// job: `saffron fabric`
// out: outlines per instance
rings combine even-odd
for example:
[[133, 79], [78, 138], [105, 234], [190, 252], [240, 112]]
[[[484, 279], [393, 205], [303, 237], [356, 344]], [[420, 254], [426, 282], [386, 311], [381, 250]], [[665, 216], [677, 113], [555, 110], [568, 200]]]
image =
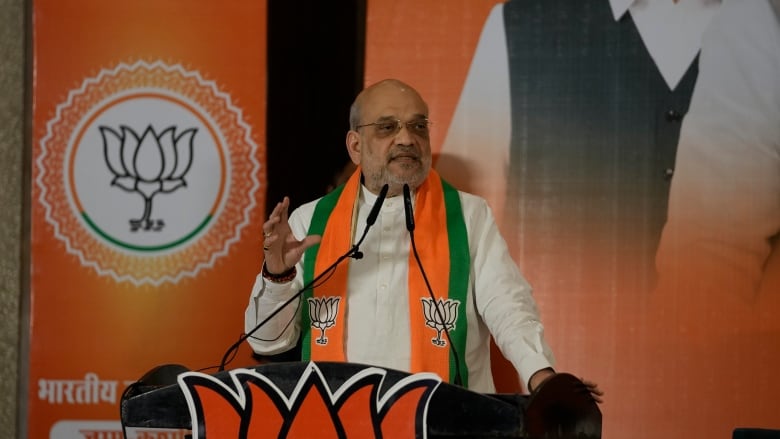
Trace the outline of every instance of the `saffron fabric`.
[[[457, 191], [441, 179], [433, 169], [415, 194], [414, 216], [418, 234], [424, 237], [425, 245], [417, 249], [417, 256], [410, 251], [408, 283], [411, 345], [410, 372], [434, 372], [447, 381], [467, 385], [468, 372], [462, 355], [467, 332], [465, 314], [458, 312], [466, 297], [469, 260], [467, 236]], [[343, 344], [344, 316], [348, 312], [345, 294], [349, 259], [335, 268], [328, 280], [305, 292], [302, 304], [302, 360], [345, 361]], [[344, 185], [317, 202], [308, 233], [322, 236], [321, 244], [308, 248], [304, 265], [304, 285], [308, 285], [319, 273], [325, 272], [331, 264], [352, 247], [357, 232], [354, 215], [360, 184], [360, 167]], [[320, 337], [312, 337], [311, 328], [320, 329]], [[430, 328], [437, 330], [436, 338], [430, 339]], [[425, 276], [419, 266], [427, 267]], [[264, 276], [275, 283], [280, 281]], [[330, 334], [325, 338], [325, 329]]]

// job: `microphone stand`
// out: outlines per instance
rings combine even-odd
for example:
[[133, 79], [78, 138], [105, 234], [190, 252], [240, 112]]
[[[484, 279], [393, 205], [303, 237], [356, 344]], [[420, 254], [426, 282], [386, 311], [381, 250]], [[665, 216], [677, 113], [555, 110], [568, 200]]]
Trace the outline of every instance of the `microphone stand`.
[[414, 237], [414, 223], [410, 191], [408, 184], [404, 184], [403, 189], [404, 203], [406, 218], [406, 225], [410, 235], [410, 239], [413, 253], [427, 288], [430, 297], [433, 302], [433, 306], [436, 311], [436, 315], [441, 321], [445, 335], [449, 343], [450, 348], [455, 358], [455, 371], [454, 384], [462, 387], [462, 380], [460, 368], [460, 360], [456, 349], [453, 343], [448, 330], [441, 310], [436, 300], [428, 279], [418, 254]]
[[349, 257], [353, 257], [358, 250], [358, 243], [350, 248], [347, 252], [342, 255], [333, 263], [317, 276], [304, 286], [294, 295], [279, 306], [264, 319], [259, 323], [250, 331], [242, 335], [226, 352], [222, 358], [218, 371], [223, 371], [228, 361], [228, 357], [246, 340], [291, 303], [312, 287], [317, 282], [334, 269], [345, 259]]
[[250, 331], [244, 334], [232, 345], [228, 349], [223, 356], [218, 369], [218, 373], [224, 370], [229, 358], [240, 346], [246, 340], [291, 303], [300, 297], [303, 293], [311, 288], [326, 275], [332, 271], [344, 260], [350, 257], [358, 259], [362, 257], [359, 247], [365, 238], [370, 228], [375, 222], [381, 207], [389, 189], [389, 187], [386, 183], [382, 188], [374, 205], [367, 219], [365, 228], [359, 240], [345, 253], [312, 280], [306, 284], [294, 295], [280, 305]]

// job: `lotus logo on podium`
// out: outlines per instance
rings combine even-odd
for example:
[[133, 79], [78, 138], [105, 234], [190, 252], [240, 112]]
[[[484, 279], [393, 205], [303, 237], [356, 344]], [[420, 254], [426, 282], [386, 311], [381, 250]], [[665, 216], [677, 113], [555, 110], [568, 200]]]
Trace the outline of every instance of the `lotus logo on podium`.
[[189, 372], [178, 376], [178, 383], [184, 394], [192, 419], [192, 437], [196, 439], [217, 438], [359, 438], [412, 439], [426, 436], [425, 414], [432, 394], [441, 381], [436, 375], [426, 373], [411, 375], [392, 386], [379, 396], [386, 370], [378, 368], [367, 368], [355, 374], [336, 389], [332, 389], [315, 363], [310, 363], [289, 395], [264, 374], [248, 369], [237, 369], [230, 371], [232, 387], [213, 377], [199, 372]]

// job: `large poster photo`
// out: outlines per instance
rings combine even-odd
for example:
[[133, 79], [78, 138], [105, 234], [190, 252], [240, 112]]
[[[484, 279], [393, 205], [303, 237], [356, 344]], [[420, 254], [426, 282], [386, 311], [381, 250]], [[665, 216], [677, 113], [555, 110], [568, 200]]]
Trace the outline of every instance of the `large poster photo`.
[[[397, 76], [414, 85], [429, 99], [436, 170], [453, 184], [487, 199], [523, 273], [531, 283], [558, 367], [597, 381], [606, 393], [603, 409], [605, 437], [653, 438], [728, 437], [737, 426], [776, 426], [780, 328], [773, 316], [780, 308], [777, 236], [780, 229], [780, 165], [778, 151], [780, 108], [778, 5], [774, 2], [584, 2], [511, 0], [507, 2], [368, 2], [366, 84]], [[516, 374], [495, 349], [495, 374], [499, 390], [519, 391]]]

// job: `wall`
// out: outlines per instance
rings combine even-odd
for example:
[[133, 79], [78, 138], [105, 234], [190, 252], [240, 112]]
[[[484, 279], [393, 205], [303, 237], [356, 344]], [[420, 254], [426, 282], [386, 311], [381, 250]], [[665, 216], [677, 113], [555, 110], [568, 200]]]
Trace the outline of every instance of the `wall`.
[[23, 111], [24, 99], [24, 59], [25, 37], [24, 14], [25, 6], [23, 0], [0, 0], [0, 158], [0, 207], [0, 245], [4, 250], [0, 256], [0, 374], [3, 378], [0, 382], [0, 423], [3, 427], [0, 437], [13, 438], [17, 433], [16, 413], [18, 400], [17, 396], [19, 347], [20, 286], [21, 282], [20, 260], [24, 193], [23, 184], [25, 172], [24, 123]]

